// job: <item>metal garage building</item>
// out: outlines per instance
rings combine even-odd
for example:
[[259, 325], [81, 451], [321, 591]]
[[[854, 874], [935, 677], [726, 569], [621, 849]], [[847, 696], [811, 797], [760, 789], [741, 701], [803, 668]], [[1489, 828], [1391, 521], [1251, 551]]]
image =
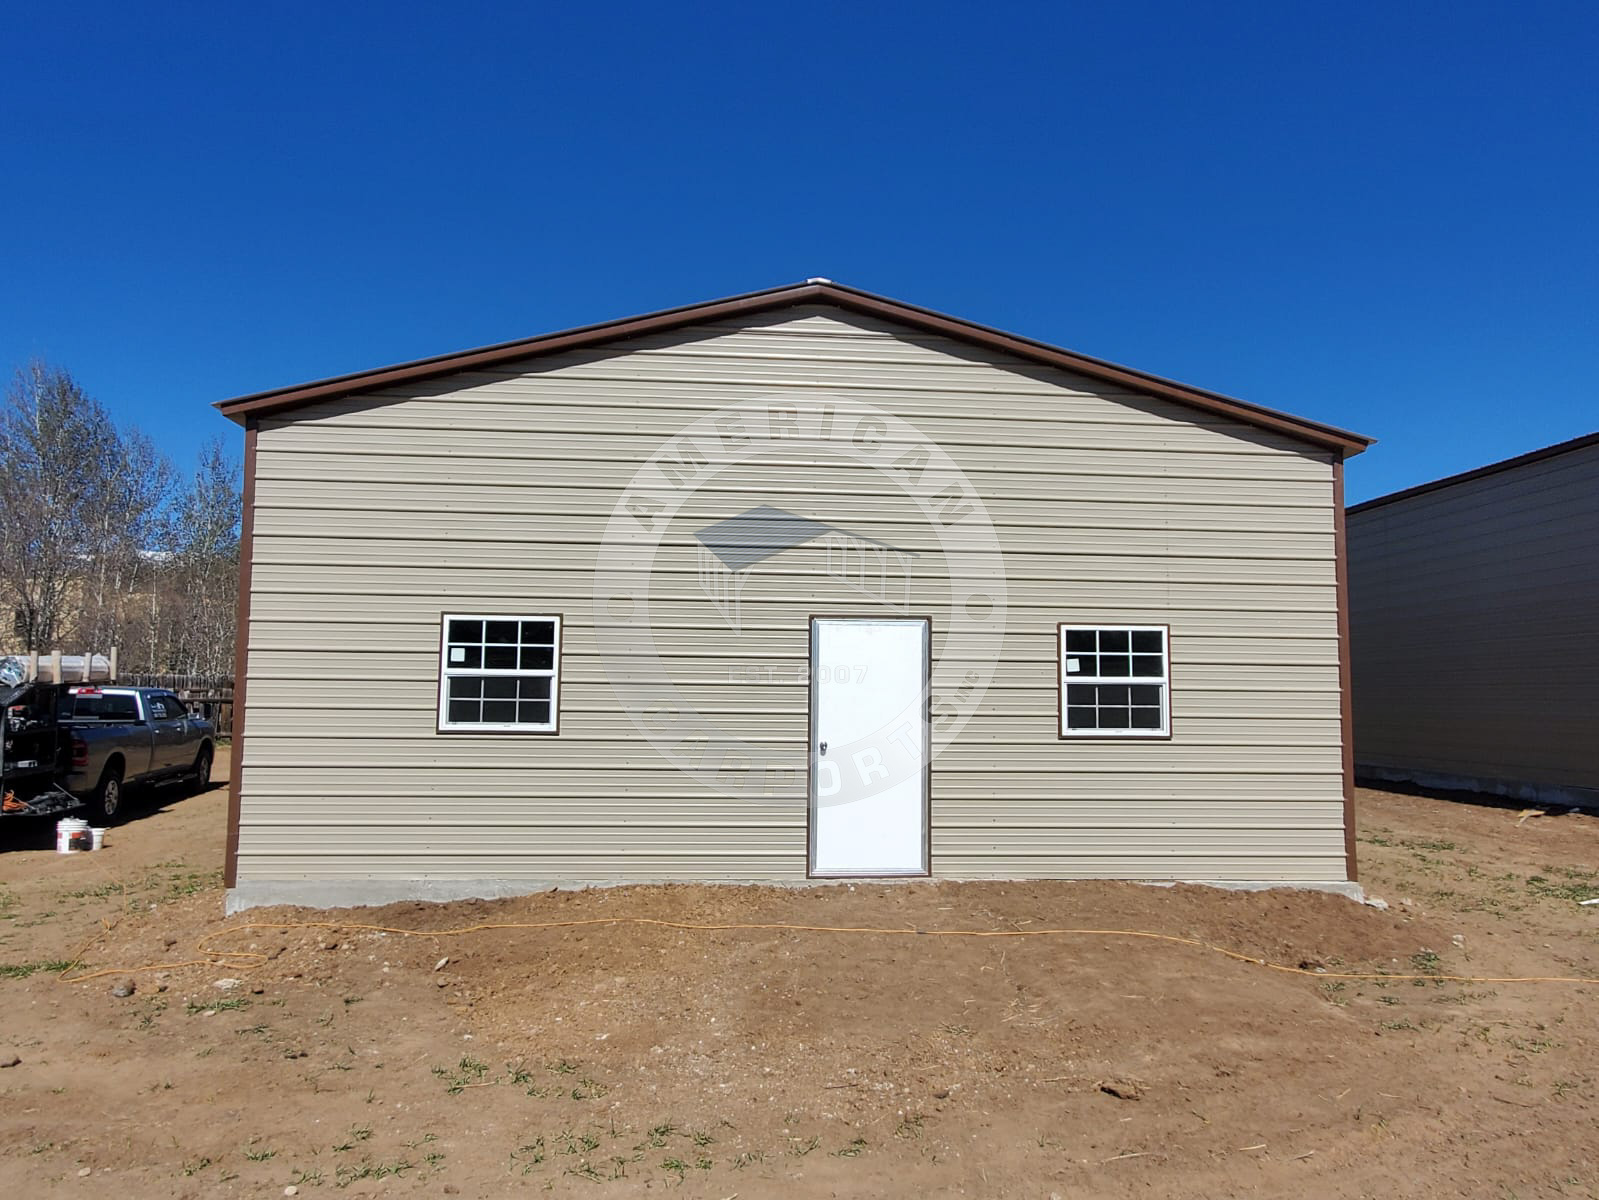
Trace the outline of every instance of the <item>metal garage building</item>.
[[816, 281], [227, 401], [219, 407], [247, 429], [237, 751], [227, 869], [231, 906], [491, 895], [583, 882], [874, 877], [1177, 879], [1346, 885], [1354, 879], [1342, 569], [1342, 463], [1369, 439], [839, 285]]
[[1599, 438], [1597, 433], [1351, 507], [1348, 514], [1357, 766], [1362, 775], [1546, 801], [1599, 804], [1599, 639], [1593, 628], [1599, 608]]

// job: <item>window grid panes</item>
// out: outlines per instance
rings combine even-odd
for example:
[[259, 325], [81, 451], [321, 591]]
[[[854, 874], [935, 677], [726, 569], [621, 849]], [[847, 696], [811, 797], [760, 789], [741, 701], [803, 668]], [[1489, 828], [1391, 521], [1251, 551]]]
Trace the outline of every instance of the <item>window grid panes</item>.
[[1167, 631], [1164, 627], [1061, 627], [1062, 731], [1063, 736], [1162, 737], [1169, 733], [1169, 687]]
[[517, 617], [492, 615], [446, 615], [444, 619], [438, 724], [439, 730], [552, 732], [556, 729], [560, 620], [559, 616]]

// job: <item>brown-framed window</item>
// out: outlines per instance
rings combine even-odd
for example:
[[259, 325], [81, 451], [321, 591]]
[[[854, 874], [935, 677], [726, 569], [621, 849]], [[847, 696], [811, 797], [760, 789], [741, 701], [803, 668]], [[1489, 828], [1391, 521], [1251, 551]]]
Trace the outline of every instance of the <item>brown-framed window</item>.
[[1167, 737], [1170, 733], [1169, 631], [1163, 626], [1091, 626], [1060, 625], [1061, 737]]
[[490, 732], [553, 733], [557, 731], [561, 627], [560, 615], [525, 616], [445, 613], [442, 618], [438, 721], [439, 732]]

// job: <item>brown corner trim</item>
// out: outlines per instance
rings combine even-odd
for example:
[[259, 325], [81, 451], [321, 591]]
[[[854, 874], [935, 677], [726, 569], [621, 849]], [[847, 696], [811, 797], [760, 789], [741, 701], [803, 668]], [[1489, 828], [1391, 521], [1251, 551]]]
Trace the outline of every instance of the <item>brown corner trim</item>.
[[251, 591], [253, 571], [253, 545], [256, 481], [257, 424], [252, 418], [246, 422], [235, 640], [233, 735], [232, 739], [224, 878], [225, 887], [237, 886], [245, 726]]
[[1344, 463], [1336, 456], [1332, 462], [1337, 629], [1339, 653], [1340, 719], [1342, 758], [1344, 839], [1347, 875], [1349, 882], [1358, 881], [1357, 871], [1351, 659], [1348, 584], [1348, 560], [1344, 502]]
[[233, 420], [282, 413], [315, 401], [355, 394], [556, 352], [591, 347], [620, 339], [810, 303], [825, 304], [903, 324], [1092, 378], [1269, 429], [1345, 456], [1360, 453], [1373, 439], [1341, 429], [1260, 406], [882, 296], [830, 282], [805, 282], [657, 312], [242, 396], [215, 405]]

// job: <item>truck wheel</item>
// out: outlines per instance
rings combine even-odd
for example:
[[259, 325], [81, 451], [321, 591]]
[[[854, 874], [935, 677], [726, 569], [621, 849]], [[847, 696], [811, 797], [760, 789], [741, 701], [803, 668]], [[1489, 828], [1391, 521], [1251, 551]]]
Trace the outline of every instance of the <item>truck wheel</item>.
[[115, 767], [107, 767], [87, 805], [91, 820], [108, 825], [117, 820], [123, 809], [123, 784], [121, 772]]
[[201, 750], [197, 756], [192, 772], [191, 785], [191, 791], [195, 794], [205, 793], [211, 787], [211, 774], [213, 762], [213, 751], [207, 746]]

